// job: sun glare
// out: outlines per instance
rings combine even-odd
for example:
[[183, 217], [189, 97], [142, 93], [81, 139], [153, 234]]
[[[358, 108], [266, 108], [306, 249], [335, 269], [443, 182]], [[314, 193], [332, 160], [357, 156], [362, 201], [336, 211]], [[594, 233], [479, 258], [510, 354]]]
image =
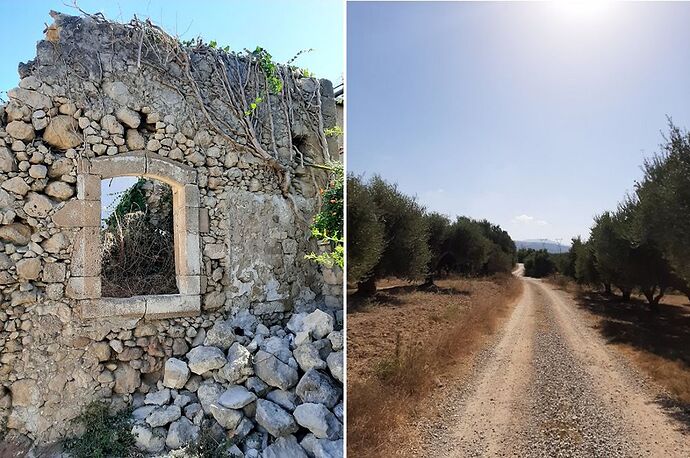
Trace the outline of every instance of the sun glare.
[[587, 0], [581, 1], [563, 0], [552, 2], [552, 4], [561, 14], [570, 19], [581, 20], [593, 19], [602, 17], [609, 9], [612, 3], [608, 1]]

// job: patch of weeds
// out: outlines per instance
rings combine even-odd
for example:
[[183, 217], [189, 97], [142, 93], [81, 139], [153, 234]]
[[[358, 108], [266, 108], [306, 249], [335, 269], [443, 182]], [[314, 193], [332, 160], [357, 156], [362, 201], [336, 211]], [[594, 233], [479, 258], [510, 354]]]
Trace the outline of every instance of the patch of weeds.
[[203, 428], [200, 433], [198, 440], [187, 447], [185, 451], [190, 458], [225, 458], [232, 457], [229, 450], [232, 447], [233, 443], [231, 439], [227, 438], [220, 440], [214, 436], [213, 431], [209, 428]]
[[458, 316], [459, 312], [460, 312], [461, 308], [460, 304], [454, 303], [455, 304], [450, 304], [446, 309], [443, 314], [444, 319], [449, 321]]
[[4, 441], [6, 437], [7, 433], [7, 419], [8, 418], [4, 417], [0, 419], [0, 442]]
[[392, 379], [394, 377], [399, 373], [401, 366], [399, 358], [395, 357], [385, 358], [377, 362], [374, 371], [376, 377], [383, 381], [387, 381]]
[[135, 439], [131, 432], [131, 425], [130, 410], [126, 409], [113, 414], [105, 403], [98, 401], [93, 401], [85, 409], [73, 422], [81, 426], [85, 429], [83, 434], [79, 437], [72, 438], [65, 441], [65, 448], [73, 458], [90, 458], [123, 457], [131, 458], [144, 456], [135, 448]]

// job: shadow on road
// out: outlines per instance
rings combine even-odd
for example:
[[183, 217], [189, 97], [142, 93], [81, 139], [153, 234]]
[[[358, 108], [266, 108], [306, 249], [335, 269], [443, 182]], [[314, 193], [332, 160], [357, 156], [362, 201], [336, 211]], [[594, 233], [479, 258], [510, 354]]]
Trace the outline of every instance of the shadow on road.
[[[653, 313], [645, 302], [634, 298], [629, 302], [622, 302], [619, 297], [612, 297], [594, 292], [584, 292], [577, 295], [578, 305], [601, 319], [597, 329], [609, 343], [623, 344], [678, 364], [685, 371], [690, 372], [690, 306], [659, 304], [659, 312]], [[690, 433], [690, 403], [678, 397], [660, 396], [655, 400], [667, 413], [682, 424], [684, 432]], [[685, 387], [686, 393], [690, 391], [690, 387]], [[666, 370], [660, 366], [659, 371]]]

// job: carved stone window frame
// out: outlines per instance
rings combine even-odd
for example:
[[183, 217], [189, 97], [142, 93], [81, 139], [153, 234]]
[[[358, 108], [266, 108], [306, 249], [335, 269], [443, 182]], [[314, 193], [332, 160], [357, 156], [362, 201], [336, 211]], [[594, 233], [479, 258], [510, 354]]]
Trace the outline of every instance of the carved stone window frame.
[[[76, 228], [71, 261], [71, 275], [66, 286], [65, 295], [78, 301], [78, 312], [83, 320], [107, 317], [137, 317], [154, 319], [198, 315], [200, 311], [201, 261], [199, 216], [200, 198], [196, 171], [190, 167], [151, 152], [137, 151], [89, 159], [80, 159], [77, 168], [77, 198], [68, 202], [53, 215], [53, 222], [60, 227]], [[148, 295], [125, 298], [101, 297], [101, 242], [99, 233], [101, 221], [101, 180], [124, 176], [140, 176], [159, 180], [171, 186], [173, 197], [174, 252], [176, 279], [179, 294]]]

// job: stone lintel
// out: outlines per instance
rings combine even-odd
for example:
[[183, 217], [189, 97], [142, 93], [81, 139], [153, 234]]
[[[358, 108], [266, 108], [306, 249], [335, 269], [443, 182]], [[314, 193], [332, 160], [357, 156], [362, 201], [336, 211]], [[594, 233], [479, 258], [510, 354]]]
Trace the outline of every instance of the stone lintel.
[[90, 160], [90, 170], [84, 170], [84, 172], [99, 176], [103, 179], [121, 176], [142, 176], [146, 174], [146, 168], [147, 160], [144, 152], [130, 152], [132, 153], [120, 154], [113, 156], [103, 156]]
[[146, 152], [146, 175], [157, 178], [173, 186], [186, 185], [196, 183], [197, 173], [194, 169], [190, 167], [154, 153]]

